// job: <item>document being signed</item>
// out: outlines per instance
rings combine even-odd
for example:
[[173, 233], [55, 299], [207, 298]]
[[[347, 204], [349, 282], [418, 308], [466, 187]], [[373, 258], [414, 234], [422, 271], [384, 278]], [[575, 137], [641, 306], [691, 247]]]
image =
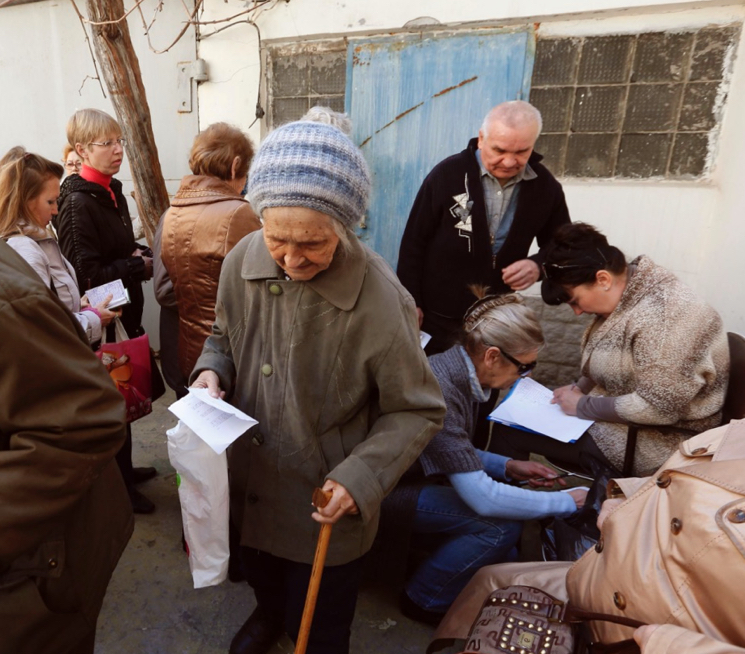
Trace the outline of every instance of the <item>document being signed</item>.
[[489, 416], [491, 420], [551, 437], [562, 442], [572, 442], [578, 439], [594, 422], [565, 414], [557, 404], [550, 404], [554, 394], [551, 390], [526, 376], [515, 383], [507, 396]]

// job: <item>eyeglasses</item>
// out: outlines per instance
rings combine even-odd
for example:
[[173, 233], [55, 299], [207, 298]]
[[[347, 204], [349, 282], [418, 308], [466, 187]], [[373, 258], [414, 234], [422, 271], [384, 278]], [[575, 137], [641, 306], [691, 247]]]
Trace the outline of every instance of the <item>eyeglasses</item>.
[[88, 145], [94, 145], [106, 148], [110, 148], [115, 146], [117, 144], [121, 145], [123, 148], [126, 144], [126, 138], [118, 138], [118, 139], [102, 142], [89, 142]]
[[78, 160], [79, 161], [70, 162], [66, 162], [64, 163], [64, 167], [70, 170], [80, 170], [82, 167], [82, 161]]
[[502, 356], [510, 362], [516, 366], [518, 373], [520, 377], [524, 377], [528, 375], [537, 365], [537, 361], [533, 361], [529, 363], [523, 363], [513, 357], [501, 348], [499, 348]]

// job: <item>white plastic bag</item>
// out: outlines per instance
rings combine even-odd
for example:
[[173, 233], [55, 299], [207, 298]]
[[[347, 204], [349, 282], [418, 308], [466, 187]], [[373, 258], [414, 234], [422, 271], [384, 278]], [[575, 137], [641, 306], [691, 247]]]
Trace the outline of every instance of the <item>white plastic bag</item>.
[[178, 488], [182, 514], [183, 527], [189, 555], [189, 562], [195, 589], [219, 584], [226, 579], [229, 559], [229, 497], [226, 453], [217, 454], [194, 432], [180, 420], [177, 426], [167, 431], [169, 458], [179, 477]]

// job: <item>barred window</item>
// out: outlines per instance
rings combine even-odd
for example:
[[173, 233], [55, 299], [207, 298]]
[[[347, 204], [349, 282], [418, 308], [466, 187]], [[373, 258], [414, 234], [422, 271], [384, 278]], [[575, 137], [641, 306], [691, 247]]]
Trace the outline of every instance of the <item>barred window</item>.
[[346, 77], [346, 40], [331, 41], [307, 43], [302, 45], [278, 46], [269, 49], [268, 69], [270, 73], [269, 84], [271, 91], [268, 127], [272, 127], [298, 119], [307, 112], [310, 107], [317, 105], [327, 106], [336, 111], [344, 112]]
[[718, 135], [720, 119], [727, 92], [727, 77], [742, 24], [685, 31], [573, 38], [545, 38], [537, 41], [530, 100], [542, 113], [545, 127], [536, 147], [554, 174], [567, 177], [692, 179], [707, 175], [710, 167], [709, 155]]

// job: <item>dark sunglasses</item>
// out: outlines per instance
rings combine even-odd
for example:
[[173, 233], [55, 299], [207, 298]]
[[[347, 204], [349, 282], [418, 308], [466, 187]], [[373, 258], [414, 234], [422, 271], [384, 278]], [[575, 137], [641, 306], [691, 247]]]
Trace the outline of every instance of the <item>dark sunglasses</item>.
[[524, 377], [528, 375], [537, 365], [537, 360], [529, 363], [523, 363], [513, 357], [506, 352], [500, 347], [500, 351], [502, 356], [510, 362], [516, 366], [519, 376]]

